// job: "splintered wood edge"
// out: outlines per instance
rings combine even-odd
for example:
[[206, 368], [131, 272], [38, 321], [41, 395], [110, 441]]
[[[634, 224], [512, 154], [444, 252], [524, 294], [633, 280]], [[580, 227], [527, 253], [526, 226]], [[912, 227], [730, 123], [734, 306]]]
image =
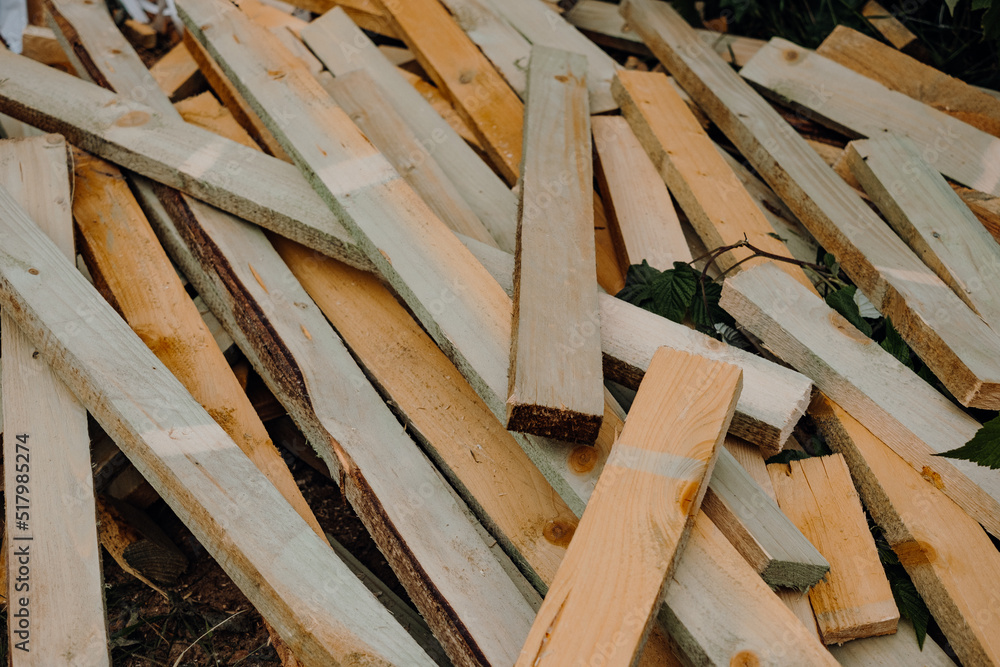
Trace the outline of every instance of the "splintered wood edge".
[[547, 406], [526, 404], [508, 404], [506, 429], [508, 430], [577, 443], [591, 445], [596, 441], [603, 419], [603, 413], [597, 415], [582, 413], [574, 410], [555, 408]]

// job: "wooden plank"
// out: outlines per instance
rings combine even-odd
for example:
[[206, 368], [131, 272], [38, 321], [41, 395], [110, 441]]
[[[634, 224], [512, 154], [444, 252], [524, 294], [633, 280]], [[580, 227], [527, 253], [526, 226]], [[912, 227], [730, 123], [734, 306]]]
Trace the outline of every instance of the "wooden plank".
[[[621, 15], [617, 4], [595, 0], [579, 0], [574, 6], [563, 14], [564, 18], [592, 40], [604, 46], [648, 57], [652, 55], [639, 34], [629, 26]], [[697, 32], [705, 44], [714, 50], [724, 59], [740, 68], [767, 41], [752, 38], [700, 29]]]
[[1000, 556], [989, 537], [973, 519], [937, 488], [928, 484], [882, 441], [834, 402], [819, 397], [811, 411], [831, 447], [844, 455], [865, 504], [899, 558], [962, 664], [993, 664], [1000, 661], [1000, 640], [993, 621], [1000, 601], [1000, 593], [994, 585], [984, 585], [1000, 573]]
[[[731, 245], [746, 239], [757, 248], [784, 257], [790, 256], [783, 243], [771, 236], [775, 231], [733, 172], [719, 154], [697, 120], [663, 74], [634, 71], [621, 71], [611, 86], [625, 116], [656, 168], [708, 249]], [[744, 247], [725, 252], [715, 261], [724, 272], [739, 264], [746, 268], [773, 260], [762, 257], [749, 260], [753, 253]], [[799, 266], [778, 261], [778, 266], [810, 289], [815, 288]]]
[[[454, 107], [435, 86], [429, 83], [418, 74], [397, 66], [397, 73], [416, 90], [440, 117], [444, 119], [454, 132], [463, 139], [474, 151], [476, 155], [481, 157], [486, 170], [498, 181], [499, 178], [485, 162], [487, 158], [479, 140], [474, 134], [466, 122], [459, 116]], [[379, 74], [370, 70], [369, 74], [376, 78]], [[384, 50], [381, 46], [377, 48], [381, 54]], [[385, 60], [392, 63], [391, 59], [386, 56]], [[351, 30], [357, 30], [356, 26], [352, 25]], [[505, 184], [503, 189], [508, 189]], [[419, 64], [415, 64], [419, 69]]]
[[466, 34], [476, 44], [523, 101], [527, 85], [527, 65], [530, 59], [531, 44], [505, 20], [487, 0], [441, 0]]
[[152, 519], [142, 511], [125, 503], [106, 496], [98, 496], [97, 501], [98, 528], [101, 544], [122, 569], [168, 599], [170, 595], [160, 586], [173, 586], [189, 564], [186, 558]]
[[800, 589], [806, 589], [816, 584], [830, 569], [830, 565], [796, 526], [779, 508], [777, 504], [727, 450], [720, 453], [703, 505], [704, 510], [729, 540], [769, 585]]
[[126, 19], [121, 28], [123, 33], [126, 37], [133, 45], [149, 50], [156, 49], [158, 34], [151, 25], [132, 19]]
[[193, 302], [186, 292], [119, 170], [113, 166], [77, 150], [74, 154], [75, 182], [73, 213], [82, 244], [81, 251], [98, 285], [110, 292], [117, 310], [157, 356], [213, 417], [313, 530], [322, 537], [323, 532], [293, 478]]
[[777, 356], [813, 379], [819, 389], [842, 404], [930, 482], [936, 484], [992, 533], [1000, 532], [997, 500], [1000, 496], [1000, 480], [995, 472], [971, 462], [940, 457], [935, 455], [964, 445], [979, 430], [979, 424], [896, 359], [856, 329], [820, 299], [808, 293], [772, 267], [764, 265], [725, 281], [721, 304], [744, 327], [759, 338]]
[[206, 84], [205, 78], [184, 42], [180, 42], [168, 52], [150, 68], [150, 73], [160, 89], [164, 91], [171, 100], [175, 102], [192, 96], [202, 90]]
[[48, 362], [182, 520], [305, 664], [321, 665], [360, 655], [372, 660], [399, 661], [408, 664], [431, 664], [422, 651], [289, 505], [243, 453], [76, 270], [13, 201], [6, 189], [0, 189], [0, 233], [5, 237], [0, 257], [0, 306], [18, 317], [20, 326]]
[[959, 186], [955, 186], [955, 191], [961, 197], [963, 201], [977, 217], [982, 225], [987, 229], [997, 242], [1000, 242], [1000, 198], [977, 191]]
[[298, 17], [266, 4], [257, 0], [234, 0], [236, 5], [255, 22], [269, 29], [278, 28], [286, 28], [298, 37], [302, 29], [310, 23]]
[[956, 663], [947, 654], [930, 636], [925, 636], [922, 648], [918, 643], [916, 634], [911, 622], [901, 618], [896, 634], [869, 638], [847, 642], [842, 645], [832, 645], [828, 647], [835, 659], [844, 667], [868, 667], [872, 665], [883, 667], [912, 667], [916, 665], [923, 667], [955, 667]]
[[[945, 113], [885, 86], [829, 59], [784, 40], [774, 38], [739, 72], [743, 77], [783, 103], [792, 104], [816, 120], [852, 137], [872, 137], [889, 130], [907, 136], [926, 153], [926, 159], [943, 174], [967, 186], [1000, 196], [1000, 165], [991, 157], [1000, 153], [1000, 140]], [[815, 81], [824, 81], [822, 95], [816, 95]]]
[[178, 120], [169, 119], [145, 106], [24, 58], [4, 52], [0, 56], [5, 77], [0, 88], [0, 107], [34, 124], [64, 134], [73, 144], [130, 170], [147, 175], [255, 223], [265, 223], [287, 235], [354, 264], [365, 264], [345, 230], [331, 211], [302, 178], [295, 167]]
[[269, 130], [265, 127], [240, 93], [228, 79], [211, 56], [197, 40], [193, 39], [185, 32], [184, 43], [212, 89], [219, 97], [241, 125], [268, 154], [287, 162], [291, 160]]
[[[637, 388], [656, 350], [663, 345], [740, 366], [743, 371], [746, 390], [741, 395], [730, 430], [733, 434], [752, 442], [769, 455], [777, 453], [791, 434], [792, 429], [807, 407], [811, 390], [811, 382], [800, 374], [654, 314], [606, 294], [598, 294], [605, 377], [632, 388]], [[508, 293], [513, 293], [513, 256], [469, 239], [463, 239], [475, 256]]]
[[[517, 199], [496, 175], [434, 110], [423, 97], [404, 80], [401, 72], [394, 67], [340, 9], [335, 9], [312, 22], [302, 33], [305, 42], [336, 77], [357, 69], [365, 69], [381, 87], [398, 114], [405, 119], [417, 137], [434, 142], [432, 154], [464, 199], [491, 233], [502, 249], [513, 253], [516, 243]], [[349, 44], [353, 49], [341, 48]]]
[[193, 97], [182, 100], [174, 104], [176, 110], [186, 122], [212, 130], [248, 147], [256, 148], [257, 144], [236, 120], [226, 107], [222, 106], [209, 90]]
[[893, 228], [933, 271], [995, 331], [1000, 331], [1000, 283], [996, 280], [1000, 267], [1000, 247], [940, 174], [928, 164], [910, 141], [896, 134], [885, 134], [873, 139], [852, 141], [847, 148], [847, 158], [850, 168]]
[[[760, 96], [719, 59], [698, 45], [697, 37], [668, 5], [647, 0], [626, 0], [626, 14], [678, 80], [739, 149], [824, 248], [836, 256], [847, 273], [882, 314], [890, 317], [897, 330], [957, 399], [966, 405], [981, 407], [1000, 406], [1000, 356], [992, 351], [1000, 348], [1000, 339], [953, 294], [885, 225]], [[868, 99], [860, 89], [851, 89], [846, 100]]]
[[[9, 565], [8, 618], [9, 659], [13, 665], [42, 665], [63, 663], [67, 654], [78, 656], [79, 664], [110, 665], [92, 479], [86, 409], [51, 369], [22, 330], [6, 302], [2, 314], [2, 380], [6, 429], [3, 447], [7, 534], [4, 548]], [[52, 135], [0, 142], [0, 180], [8, 199], [19, 203], [46, 227], [32, 230], [39, 238], [48, 233], [55, 258], [72, 271], [75, 256], [70, 208], [71, 194], [67, 160], [67, 147], [62, 137]]]
[[620, 66], [609, 56], [557, 13], [538, 0], [505, 0], [498, 2], [491, 0], [479, 0], [490, 6], [521, 34], [533, 46], [544, 46], [582, 55], [587, 58], [588, 84], [591, 113], [598, 114], [616, 109], [617, 105], [610, 93], [611, 80]]
[[438, 0], [414, 0], [386, 5], [378, 0], [393, 22], [393, 26], [439, 89], [451, 99], [456, 109], [481, 141], [494, 167], [510, 185], [516, 183], [522, 152], [522, 105], [516, 94]]
[[423, 143], [395, 110], [380, 87], [365, 70], [356, 70], [335, 78], [330, 77], [324, 87], [364, 133], [367, 137], [423, 199], [435, 214], [453, 230], [488, 244], [497, 245], [492, 236], [446, 175], [432, 152], [434, 148], [433, 142]]
[[982, 91], [921, 62], [861, 33], [844, 26], [837, 26], [817, 49], [817, 53], [885, 86], [942, 111], [996, 137], [1000, 132], [1000, 100]]
[[[913, 53], [922, 48], [916, 35], [875, 0], [869, 0], [861, 9], [862, 14], [877, 31], [896, 49], [905, 53]], [[837, 26], [834, 31], [835, 32], [843, 26]]]
[[[603, 413], [603, 392], [599, 329], [593, 224], [593, 181], [591, 137], [586, 86], [587, 61], [584, 57], [544, 47], [533, 48], [528, 77], [531, 97], [525, 111], [524, 158], [520, 182], [521, 205], [514, 279], [514, 308], [506, 420], [507, 429], [591, 445], [597, 437]], [[553, 188], [552, 179], [554, 174], [561, 175]]]
[[43, 26], [27, 25], [22, 35], [22, 55], [47, 65], [53, 66], [73, 74], [73, 67], [51, 29]]
[[668, 586], [661, 620], [665, 620], [667, 630], [688, 664], [727, 666], [736, 665], [834, 665], [838, 664], [820, 642], [778, 598], [745, 561], [703, 512], [697, 516], [680, 562]]
[[768, 468], [781, 508], [830, 562], [830, 570], [827, 577], [810, 589], [809, 596], [824, 644], [833, 644], [866, 637], [895, 633], [899, 615], [858, 495], [852, 483], [850, 473], [842, 455], [809, 458], [784, 464], [770, 464]]
[[693, 259], [667, 188], [625, 119], [611, 116], [594, 116], [592, 120], [594, 146], [596, 150], [598, 183], [606, 205], [611, 229], [616, 238], [616, 245], [624, 256], [619, 258], [624, 265], [641, 264], [644, 259], [653, 267], [663, 270], [672, 268], [674, 262], [689, 262]]
[[[541, 607], [516, 665], [573, 665], [600, 655], [605, 665], [631, 665], [637, 659], [665, 590], [665, 585], [686, 545], [687, 535], [697, 513], [741, 389], [741, 372], [737, 367], [677, 351], [659, 350], [638, 392], [632, 412], [610, 456], [557, 575]], [[534, 67], [529, 73], [530, 95], [534, 96]]]

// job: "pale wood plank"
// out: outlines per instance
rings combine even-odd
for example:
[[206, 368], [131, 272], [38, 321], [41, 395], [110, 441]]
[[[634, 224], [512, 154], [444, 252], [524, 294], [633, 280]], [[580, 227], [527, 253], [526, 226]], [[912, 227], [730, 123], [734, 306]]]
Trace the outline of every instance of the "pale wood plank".
[[[366, 70], [381, 87], [398, 114], [404, 118], [416, 136], [433, 142], [433, 153], [442, 169], [503, 250], [513, 253], [516, 243], [517, 199], [497, 176], [456, 133], [414, 88], [403, 79], [403, 72], [394, 67], [340, 9], [335, 9], [312, 22], [302, 33], [305, 42], [336, 77], [357, 69]], [[350, 45], [353, 49], [344, 49], [342, 45]]]
[[852, 171], [894, 229], [934, 272], [996, 331], [1000, 331], [1000, 247], [942, 176], [926, 162], [913, 144], [902, 136], [889, 133], [872, 139], [852, 141], [847, 148], [847, 161]]
[[[211, 133], [153, 111], [150, 107], [132, 102], [86, 82], [4, 51], [0, 57], [5, 76], [0, 87], [0, 106], [36, 124], [63, 133], [72, 143], [109, 161], [185, 191], [238, 216], [279, 229], [292, 238], [358, 265], [367, 265], [335, 215], [310, 188], [295, 167]], [[165, 107], [174, 112], [167, 99]]]
[[674, 262], [689, 262], [693, 259], [667, 188], [625, 119], [611, 116], [594, 116], [592, 122], [598, 181], [607, 209], [611, 229], [616, 238], [616, 246], [625, 255], [619, 258], [624, 265], [641, 264], [644, 259], [653, 267], [663, 270], [672, 268]]
[[[861, 9], [862, 14], [877, 31], [899, 51], [912, 53], [920, 47], [917, 36], [875, 0], [869, 0]], [[835, 32], [843, 26], [837, 26], [834, 31]]]
[[[667, 349], [658, 351], [638, 392], [632, 412], [608, 460], [572, 542], [541, 607], [516, 665], [568, 665], [601, 656], [606, 665], [632, 665], [637, 657], [664, 592], [665, 585], [686, 545], [688, 532], [697, 513], [741, 389], [741, 373], [738, 367]], [[533, 86], [534, 71], [530, 71], [529, 86]]]
[[[901, 335], [963, 404], [981, 407], [1000, 406], [1000, 356], [992, 351], [1000, 348], [1000, 339], [918, 259], [760, 96], [722, 61], [699, 45], [696, 35], [668, 4], [642, 0], [627, 0], [623, 10], [674, 75], [728, 136], [825, 249], [833, 253], [852, 279], [882, 314], [890, 317]], [[867, 99], [862, 91], [853, 88], [844, 100]]]
[[781, 508], [830, 562], [828, 576], [808, 591], [823, 643], [832, 644], [867, 637], [895, 633], [899, 615], [859, 498], [843, 455], [835, 455], [809, 458], [784, 464], [770, 464], [768, 468]]
[[441, 91], [451, 99], [456, 109], [481, 141], [494, 166], [509, 184], [516, 183], [522, 152], [523, 111], [520, 100], [503, 78], [438, 0], [409, 0], [405, 3], [377, 1], [392, 20], [394, 28]]
[[[611, 86], [623, 113], [661, 176], [709, 250], [747, 240], [756, 247], [780, 256], [789, 257], [788, 250], [781, 241], [771, 236], [775, 231], [738, 179], [715, 148], [708, 136], [664, 74], [625, 70], [619, 73]], [[724, 272], [739, 264], [743, 268], [774, 261], [763, 257], [748, 260], [752, 254], [748, 249], [740, 248], [723, 253], [716, 261]], [[810, 289], [814, 289], [811, 282], [799, 266], [778, 261], [778, 266]]]
[[234, 443], [89, 284], [41, 233], [6, 190], [0, 187], [0, 233], [4, 238], [0, 259], [2, 306], [19, 317], [19, 324], [46, 359], [177, 514], [305, 664], [325, 665], [352, 655], [411, 664], [431, 664], [426, 656], [298, 515]]
[[[734, 364], [742, 367], [746, 389], [741, 395], [730, 430], [733, 434], [752, 442], [769, 455], [779, 452], [791, 433], [792, 429], [808, 405], [812, 383], [800, 374], [678, 324], [606, 294], [598, 294], [605, 376], [628, 387], [637, 388], [657, 348], [666, 346]], [[513, 256], [469, 239], [463, 239], [475, 256], [509, 294], [513, 291]]]
[[186, 122], [211, 130], [246, 146], [256, 148], [258, 145], [249, 134], [236, 120], [226, 107], [222, 106], [211, 92], [207, 91], [198, 95], [175, 103], [174, 107]]
[[[5, 555], [10, 565], [8, 599], [8, 655], [12, 665], [110, 665], [90, 457], [86, 408], [38, 355], [37, 348], [20, 327], [7, 303], [2, 311], [2, 379], [6, 425], [3, 447], [6, 518]], [[69, 269], [75, 271], [67, 145], [61, 136], [48, 136], [0, 142], [0, 181], [11, 201], [15, 200], [45, 227], [32, 229], [37, 236], [50, 235], [54, 257]]]
[[900, 619], [896, 634], [869, 638], [847, 642], [842, 645], [832, 645], [828, 647], [835, 659], [844, 667], [868, 667], [875, 665], [882, 667], [955, 667], [956, 663], [945, 652], [930, 636], [925, 636], [922, 648], [918, 643], [913, 625], [908, 620]]
[[27, 25], [22, 35], [22, 55], [47, 65], [54, 66], [64, 71], [73, 73], [73, 68], [62, 47], [59, 43], [52, 29], [43, 26]]
[[164, 91], [171, 100], [175, 102], [190, 97], [195, 94], [206, 85], [205, 78], [184, 42], [180, 42], [168, 52], [150, 68], [150, 73], [160, 89]]
[[75, 182], [73, 213], [82, 243], [81, 251], [96, 282], [111, 293], [116, 308], [136, 333], [211, 415], [318, 535], [323, 536], [323, 532], [292, 476], [200, 314], [185, 290], [119, 170], [112, 165], [77, 150], [74, 154]]
[[235, 4], [255, 22], [269, 29], [276, 28], [285, 28], [291, 31], [297, 38], [300, 34], [302, 29], [307, 26], [309, 22], [291, 14], [270, 6], [258, 0], [234, 0]]
[[882, 441], [834, 402], [819, 397], [811, 410], [831, 447], [845, 456], [865, 505], [883, 532], [963, 664], [994, 664], [1000, 661], [1000, 640], [993, 620], [1000, 605], [1000, 592], [994, 582], [1000, 571], [1000, 554], [982, 528], [940, 490], [928, 484]]
[[[941, 111], [887, 87], [840, 64], [785, 40], [774, 38], [739, 72], [743, 77], [780, 101], [802, 108], [818, 121], [850, 136], [872, 137], [889, 130], [907, 136], [918, 145], [935, 168], [948, 177], [970, 187], [1000, 196], [1000, 165], [996, 158], [1000, 153], [1000, 140]], [[816, 91], [816, 81], [823, 81], [822, 91]]]
[[768, 584], [799, 589], [805, 589], [814, 585], [830, 570], [830, 565], [796, 525], [790, 521], [774, 501], [727, 450], [720, 453], [703, 506], [706, 513]]
[[520, 181], [521, 210], [514, 275], [513, 316], [506, 425], [511, 430], [589, 444], [597, 438], [603, 412], [603, 393], [593, 230], [593, 185], [592, 153], [586, 84], [587, 60], [581, 56], [544, 47], [534, 47], [529, 68], [529, 101], [525, 111], [524, 159]]
[[479, 0], [490, 6], [521, 34], [532, 46], [545, 46], [583, 55], [588, 59], [588, 88], [590, 95], [590, 109], [593, 114], [602, 113], [616, 109], [617, 105], [610, 93], [611, 80], [620, 66], [609, 56], [557, 13], [538, 0], [505, 0], [498, 2], [491, 0]]
[[483, 52], [523, 101], [527, 85], [527, 69], [531, 51], [531, 44], [505, 20], [487, 0], [441, 0], [467, 35]]
[[433, 153], [434, 147], [433, 141], [424, 143], [410, 128], [392, 106], [383, 90], [365, 70], [356, 70], [335, 78], [330, 77], [324, 87], [378, 149], [422, 198], [437, 216], [454, 231], [488, 244], [497, 245], [494, 239], [472, 209], [462, 198], [454, 184], [448, 179]]
[[881, 84], [940, 110], [994, 136], [1000, 134], [1000, 100], [977, 88], [948, 75], [863, 34], [843, 26], [837, 26], [817, 49], [817, 53]]
[[955, 190], [981, 223], [990, 233], [996, 241], [1000, 243], [1000, 198], [977, 191], [959, 186], [954, 186]]
[[781, 359], [811, 377], [819, 389], [842, 404], [930, 482], [937, 485], [995, 535], [1000, 529], [998, 518], [1000, 491], [1000, 474], [967, 461], [939, 457], [934, 455], [964, 445], [977, 432], [979, 424], [882, 348], [854, 328], [834, 310], [770, 266], [764, 265], [731, 278], [723, 285], [722, 306]]
[[730, 433], [724, 442], [724, 446], [729, 452], [766, 494], [770, 498], [776, 502], [777, 500], [764, 459], [759, 448], [741, 438], [734, 436]]
[[[454, 107], [435, 86], [428, 82], [418, 74], [397, 66], [397, 73], [416, 90], [440, 117], [444, 119], [454, 132], [468, 144], [481, 159], [480, 163], [484, 165], [486, 171], [490, 173], [494, 179], [499, 180], [498, 176], [488, 166], [488, 160], [480, 142], [466, 122], [459, 116]], [[369, 74], [374, 78], [378, 78], [378, 73], [370, 70]], [[351, 30], [357, 30], [356, 26], [351, 25]], [[384, 49], [380, 46], [378, 49], [381, 54]], [[386, 56], [385, 60], [392, 63], [391, 59]], [[503, 189], [509, 191], [504, 183]]]
[[157, 44], [158, 33], [150, 24], [133, 19], [126, 19], [121, 28], [122, 32], [131, 43], [139, 47], [149, 50], [155, 49]]

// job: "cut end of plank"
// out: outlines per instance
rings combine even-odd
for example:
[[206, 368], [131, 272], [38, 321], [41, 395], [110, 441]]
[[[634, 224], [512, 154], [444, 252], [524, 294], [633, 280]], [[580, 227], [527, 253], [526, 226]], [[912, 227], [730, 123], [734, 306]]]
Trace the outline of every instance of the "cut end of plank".
[[587, 414], [571, 410], [538, 405], [508, 404], [507, 430], [531, 434], [575, 443], [592, 444], [596, 441], [602, 423], [603, 413], [595, 414]]

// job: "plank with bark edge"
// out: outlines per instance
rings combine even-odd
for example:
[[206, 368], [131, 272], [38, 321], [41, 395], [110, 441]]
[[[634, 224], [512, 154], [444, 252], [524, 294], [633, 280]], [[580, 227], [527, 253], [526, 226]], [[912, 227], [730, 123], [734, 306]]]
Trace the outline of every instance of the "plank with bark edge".
[[699, 43], [698, 37], [668, 4], [646, 0], [626, 0], [622, 7], [626, 16], [679, 82], [730, 139], [825, 249], [835, 254], [847, 273], [882, 314], [890, 318], [901, 335], [963, 404], [979, 407], [1000, 406], [1000, 356], [991, 351], [1000, 348], [1000, 339], [931, 273], [805, 142], [782, 117], [724, 62]]
[[880, 346], [859, 331], [826, 304], [770, 265], [761, 265], [725, 281], [720, 304], [748, 331], [758, 337], [772, 353], [812, 378], [818, 388], [852, 412], [854, 416], [880, 437], [929, 482], [941, 489], [995, 535], [1000, 533], [1000, 473], [968, 461], [941, 457], [936, 454], [963, 446], [979, 430], [979, 424]]
[[534, 623], [518, 659], [517, 666], [578, 664], [599, 655], [605, 665], [632, 665], [637, 658], [665, 591], [665, 581], [671, 576], [687, 542], [687, 536], [699, 508], [742, 386], [741, 371], [735, 366], [668, 349], [658, 350], [644, 379], [623, 430], [610, 455], [571, 544]]
[[[2, 380], [6, 429], [3, 445], [6, 522], [4, 553], [11, 570], [3, 592], [8, 598], [7, 638], [11, 664], [21, 666], [56, 664], [67, 660], [73, 665], [110, 665], [109, 651], [90, 453], [86, 408], [54, 373], [19, 326], [15, 315], [5, 303], [2, 314]], [[59, 260], [73, 270], [74, 251], [67, 147], [62, 137], [50, 135], [0, 142], [0, 184], [43, 226], [34, 230], [39, 236], [48, 235], [59, 248]]]

